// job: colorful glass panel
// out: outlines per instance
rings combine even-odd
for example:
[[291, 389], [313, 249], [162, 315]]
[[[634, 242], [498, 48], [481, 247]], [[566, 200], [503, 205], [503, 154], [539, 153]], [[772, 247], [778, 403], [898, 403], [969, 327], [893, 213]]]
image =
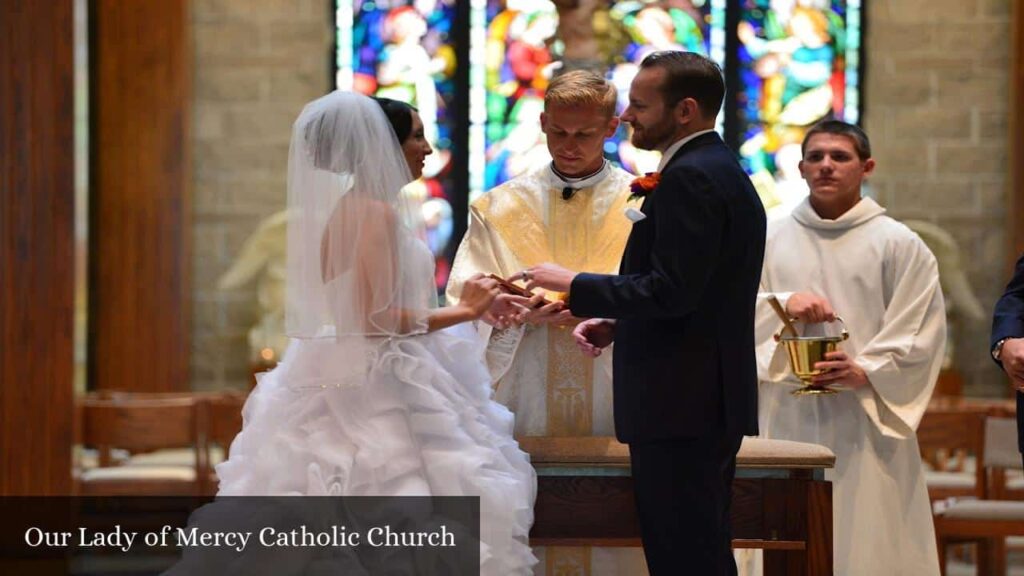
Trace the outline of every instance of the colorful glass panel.
[[418, 108], [426, 136], [434, 151], [427, 159], [422, 178], [406, 187], [404, 192], [421, 200], [427, 225], [428, 244], [437, 258], [437, 284], [440, 290], [445, 285], [450, 265], [445, 254], [454, 229], [451, 201], [459, 191], [455, 191], [452, 176], [452, 134], [457, 128], [453, 114], [456, 91], [455, 72], [458, 64], [452, 36], [457, 0], [341, 0], [337, 9], [338, 51], [338, 87], [371, 95], [405, 101]]
[[[566, 53], [559, 37], [573, 31], [559, 29], [559, 10], [589, 9], [597, 54], [582, 65], [604, 72], [619, 90], [619, 110], [626, 106], [629, 84], [641, 59], [654, 50], [678, 48], [706, 54], [724, 67], [728, 55], [738, 68], [726, 71], [735, 117], [728, 118], [730, 138], [769, 209], [790, 205], [807, 193], [795, 167], [799, 157], [799, 143], [809, 124], [831, 115], [856, 123], [859, 113], [861, 0], [600, 0], [565, 2], [546, 0], [469, 0], [469, 31], [468, 62], [459, 62], [452, 37], [457, 0], [338, 0], [338, 86], [406, 100], [419, 107], [435, 150], [423, 180], [411, 189], [425, 199], [435, 254], [443, 255], [453, 233], [450, 199], [472, 199], [497, 184], [549, 160], [538, 120], [548, 82], [559, 66], [581, 66], [581, 61]], [[633, 173], [655, 169], [659, 154], [636, 150], [629, 142], [625, 124], [606, 144], [606, 157]], [[469, 89], [469, 126], [456, 126], [452, 111], [456, 91]], [[468, 139], [467, 166], [451, 164], [454, 131]], [[468, 86], [456, 86], [456, 67], [468, 65]], [[739, 24], [727, 44], [736, 54], [727, 54], [726, 15]], [[468, 178], [469, 190], [453, 190], [452, 173]], [[448, 262], [439, 256], [439, 283], [446, 275]]]
[[[720, 61], [724, 52], [724, 2], [675, 2], [668, 6], [663, 2], [634, 0], [600, 3], [592, 12], [594, 41], [600, 52], [584, 62], [562, 61], [563, 47], [558, 38], [559, 14], [554, 3], [548, 0], [473, 0], [474, 21], [486, 27], [485, 33], [474, 35], [471, 51], [471, 117], [475, 127], [471, 142], [483, 147], [482, 154], [474, 147], [470, 159], [471, 195], [476, 195], [532, 167], [550, 161], [537, 118], [543, 108], [544, 91], [553, 73], [563, 66], [582, 66], [604, 72], [619, 90], [619, 112], [627, 103], [629, 85], [638, 68], [638, 63], [649, 53], [657, 50], [682, 49], [711, 55]], [[658, 154], [637, 150], [628, 141], [628, 127], [624, 125], [606, 144], [606, 157], [633, 172], [652, 170], [658, 161]]]
[[[548, 0], [494, 1], [486, 1], [486, 36], [483, 44], [473, 44], [471, 60], [475, 66], [483, 65], [483, 73], [470, 74], [472, 79], [483, 82], [484, 91], [474, 91], [474, 96], [484, 98], [483, 111], [484, 152], [471, 158], [471, 188], [476, 192], [487, 190], [523, 172], [532, 166], [550, 161], [539, 123], [539, 115], [543, 108], [543, 96], [561, 48], [554, 43], [559, 19], [554, 4]], [[478, 99], [470, 105], [477, 108], [470, 113], [474, 122], [481, 122], [480, 103]]]
[[860, 30], [860, 2], [834, 0], [743, 0], [737, 32], [739, 43], [739, 88], [738, 92], [739, 150], [742, 162], [755, 184], [769, 212], [787, 211], [806, 196], [807, 188], [799, 173], [800, 145], [807, 129], [817, 121], [830, 117], [856, 122], [858, 118], [858, 93]]
[[[626, 32], [626, 41], [622, 51], [609, 71], [609, 76], [618, 91], [618, 106], [620, 114], [628, 103], [629, 86], [639, 69], [640, 63], [649, 53], [666, 50], [681, 50], [699, 53], [714, 58], [721, 65], [724, 52], [724, 13], [716, 2], [665, 2], [632, 0], [613, 2], [610, 12], [611, 22]], [[661, 153], [637, 149], [629, 141], [629, 128], [624, 122], [613, 137], [606, 144], [606, 155], [626, 170], [639, 174], [656, 170]]]

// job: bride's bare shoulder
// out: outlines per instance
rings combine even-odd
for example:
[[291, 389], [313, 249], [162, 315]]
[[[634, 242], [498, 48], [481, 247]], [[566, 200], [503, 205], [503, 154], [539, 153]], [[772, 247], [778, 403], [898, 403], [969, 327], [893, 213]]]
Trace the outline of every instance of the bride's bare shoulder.
[[390, 203], [361, 195], [350, 193], [340, 200], [334, 211], [334, 217], [344, 216], [357, 218], [365, 223], [382, 225], [387, 224], [393, 224], [396, 217], [395, 209]]

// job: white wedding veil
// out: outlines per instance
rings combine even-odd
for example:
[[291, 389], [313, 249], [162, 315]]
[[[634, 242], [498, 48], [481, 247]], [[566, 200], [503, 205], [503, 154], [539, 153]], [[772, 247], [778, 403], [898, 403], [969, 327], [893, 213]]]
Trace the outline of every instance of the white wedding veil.
[[422, 215], [417, 204], [400, 193], [403, 186], [413, 180], [395, 132], [378, 102], [359, 94], [336, 91], [307, 104], [293, 126], [288, 173], [288, 205], [289, 209], [286, 326], [289, 336], [297, 338], [333, 338], [347, 335], [392, 336], [426, 332], [429, 309], [436, 307], [437, 297], [433, 282], [433, 261], [421, 240], [425, 237]]

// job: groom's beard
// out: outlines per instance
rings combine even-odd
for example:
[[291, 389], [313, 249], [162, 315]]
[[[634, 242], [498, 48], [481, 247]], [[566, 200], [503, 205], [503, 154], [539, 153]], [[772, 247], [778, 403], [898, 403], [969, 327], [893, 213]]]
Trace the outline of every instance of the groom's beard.
[[632, 144], [638, 148], [646, 150], [655, 150], [663, 143], [670, 144], [675, 131], [675, 127], [670, 114], [665, 114], [660, 118], [647, 124], [633, 123], [631, 126], [633, 131], [630, 140]]

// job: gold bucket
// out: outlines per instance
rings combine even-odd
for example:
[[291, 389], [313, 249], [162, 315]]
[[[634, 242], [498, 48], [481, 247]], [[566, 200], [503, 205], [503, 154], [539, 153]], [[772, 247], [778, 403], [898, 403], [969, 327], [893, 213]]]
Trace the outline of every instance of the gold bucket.
[[814, 384], [813, 378], [828, 371], [813, 368], [816, 363], [826, 360], [825, 355], [838, 349], [839, 343], [848, 339], [849, 334], [841, 317], [836, 316], [836, 320], [842, 324], [841, 335], [824, 337], [803, 337], [783, 335], [781, 331], [774, 335], [774, 339], [786, 347], [792, 372], [805, 384], [791, 393], [796, 396], [811, 395], [834, 394], [838, 391], [826, 385]]

